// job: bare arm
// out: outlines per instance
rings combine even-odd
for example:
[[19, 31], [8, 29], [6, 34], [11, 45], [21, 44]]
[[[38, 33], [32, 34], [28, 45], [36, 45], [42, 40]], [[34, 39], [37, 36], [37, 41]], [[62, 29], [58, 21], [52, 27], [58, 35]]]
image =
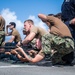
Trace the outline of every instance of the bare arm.
[[28, 43], [34, 38], [36, 34], [33, 32], [31, 32], [22, 42], [24, 45]]
[[71, 24], [75, 25], [75, 18], [74, 18], [70, 21], [70, 25]]
[[38, 54], [33, 58], [26, 54], [23, 50], [23, 49], [19, 47], [20, 49], [20, 51], [29, 62], [35, 63], [40, 61], [45, 57], [43, 56]]
[[8, 29], [9, 25], [6, 26], [6, 31], [5, 35], [7, 36], [11, 35], [11, 32], [8, 32]]
[[38, 14], [38, 16], [43, 22], [47, 21], [47, 19], [46, 15], [42, 14]]
[[16, 37], [12, 35], [10, 40], [7, 42], [13, 42], [15, 38]]
[[17, 49], [11, 50], [11, 54], [17, 55], [17, 56], [20, 60], [24, 62], [28, 61], [28, 60], [19, 54], [16, 50], [20, 49], [19, 48], [15, 48]]

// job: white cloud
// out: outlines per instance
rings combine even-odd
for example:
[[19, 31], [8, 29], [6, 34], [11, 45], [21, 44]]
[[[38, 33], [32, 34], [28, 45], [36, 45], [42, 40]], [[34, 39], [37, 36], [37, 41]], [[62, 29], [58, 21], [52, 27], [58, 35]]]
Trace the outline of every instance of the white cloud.
[[19, 20], [18, 20], [16, 15], [15, 12], [12, 12], [8, 9], [4, 9], [1, 11], [1, 15], [5, 18], [6, 22], [6, 25], [10, 23], [8, 22], [15, 22], [16, 24], [17, 29], [21, 29], [23, 27], [23, 23]]
[[6, 22], [6, 25], [10, 23], [11, 22], [15, 22], [16, 23], [16, 27], [19, 32], [23, 38], [23, 36], [22, 31], [21, 33], [23, 26], [23, 22], [22, 24], [21, 20], [18, 20], [16, 15], [15, 12], [12, 12], [8, 9], [3, 9], [1, 12], [1, 14], [4, 18]]
[[[13, 12], [11, 11], [7, 8], [8, 9], [3, 9], [1, 12], [1, 14], [4, 18], [6, 21], [6, 25], [10, 23], [8, 22], [15, 22], [16, 23], [16, 27], [19, 32], [21, 35], [21, 36], [23, 40], [23, 35], [21, 31], [22, 31], [23, 25], [23, 24], [20, 19], [19, 21], [14, 11]], [[31, 16], [31, 14], [28, 18], [28, 19], [32, 19], [34, 21], [35, 25], [41, 27], [45, 29], [47, 28], [45, 24], [38, 18], [38, 20], [35, 16]]]

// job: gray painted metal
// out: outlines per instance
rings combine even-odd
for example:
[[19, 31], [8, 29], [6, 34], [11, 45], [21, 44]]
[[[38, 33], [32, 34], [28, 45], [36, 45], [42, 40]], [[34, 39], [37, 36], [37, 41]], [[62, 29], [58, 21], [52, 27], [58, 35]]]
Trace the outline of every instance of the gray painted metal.
[[22, 64], [13, 64], [5, 62], [2, 62], [1, 60], [0, 65], [0, 75], [75, 75], [75, 65], [73, 66], [58, 66], [60, 65], [56, 66], [38, 66], [34, 65]]

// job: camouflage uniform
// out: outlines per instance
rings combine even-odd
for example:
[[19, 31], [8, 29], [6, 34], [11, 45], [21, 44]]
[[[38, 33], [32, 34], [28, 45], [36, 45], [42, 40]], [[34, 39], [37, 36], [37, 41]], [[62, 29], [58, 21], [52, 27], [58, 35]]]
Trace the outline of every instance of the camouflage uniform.
[[0, 18], [0, 46], [1, 46], [5, 39], [5, 21], [3, 17], [1, 15]]
[[36, 47], [35, 43], [36, 45], [36, 38], [34, 38], [30, 43], [33, 48], [34, 48]]
[[[50, 54], [50, 57], [53, 63], [58, 63], [59, 62], [63, 63], [63, 60], [61, 58], [65, 55], [73, 51], [74, 49], [74, 43], [73, 39], [71, 39], [67, 37], [62, 37], [55, 35], [51, 34], [47, 34], [43, 36], [42, 39], [42, 46], [44, 54]], [[52, 53], [52, 51], [53, 49], [55, 53]]]

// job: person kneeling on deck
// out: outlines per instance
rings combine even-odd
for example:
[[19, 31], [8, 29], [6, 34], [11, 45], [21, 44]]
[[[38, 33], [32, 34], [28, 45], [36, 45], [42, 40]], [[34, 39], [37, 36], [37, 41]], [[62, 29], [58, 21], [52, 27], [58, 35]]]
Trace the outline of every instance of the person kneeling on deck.
[[[43, 58], [44, 60], [45, 55], [50, 54], [51, 59], [53, 64], [59, 64], [57, 63], [61, 64], [65, 64], [70, 61], [66, 60], [68, 59], [64, 60], [62, 59], [64, 56], [74, 51], [74, 41], [70, 32], [70, 31], [66, 25], [59, 19], [53, 16], [47, 16], [43, 14], [39, 14], [38, 17], [44, 22], [45, 22], [50, 29], [50, 34], [44, 34], [41, 39], [42, 43], [42, 48], [38, 54], [33, 58], [32, 57], [28, 57], [28, 55], [24, 52], [22, 48], [20, 48], [22, 53], [28, 61], [35, 63], [42, 60]], [[23, 43], [21, 44], [26, 43], [27, 40], [26, 39], [20, 43]], [[26, 23], [25, 21], [25, 25], [26, 27]], [[71, 60], [70, 63], [72, 62]], [[72, 59], [73, 61], [73, 58]]]
[[[11, 36], [11, 39], [6, 42], [5, 41], [5, 46], [15, 46], [21, 39], [21, 37], [18, 31], [17, 29], [16, 31], [16, 26], [15, 22], [10, 22], [9, 25], [6, 26], [6, 36]], [[8, 28], [13, 31], [9, 32], [8, 32]]]
[[[10, 58], [10, 59], [14, 59], [15, 61], [16, 57], [14, 55], [11, 55], [10, 51], [11, 51], [11, 47], [14, 46], [15, 48], [16, 44], [21, 40], [21, 37], [18, 31], [16, 30], [16, 25], [15, 22], [10, 22], [9, 25], [6, 26], [6, 33], [5, 34], [6, 36], [11, 36], [11, 39], [4, 43], [4, 45], [5, 47], [9, 47], [4, 49], [6, 51], [4, 52], [4, 57], [2, 56], [2, 58]], [[11, 32], [8, 32], [8, 27], [10, 30], [13, 30]], [[10, 48], [9, 48], [10, 47]]]
[[[27, 51], [26, 48], [21, 48], [24, 50], [22, 51], [26, 52], [29, 57], [35, 57], [40, 50], [41, 48], [41, 40], [38, 38], [36, 38], [32, 40], [31, 43], [34, 43], [35, 48], [33, 48], [33, 47], [28, 49]], [[11, 53], [12, 54], [16, 55], [22, 62], [28, 62], [28, 61], [24, 56], [22, 53], [20, 48], [22, 47], [17, 46], [19, 47], [17, 48], [12, 50]]]

